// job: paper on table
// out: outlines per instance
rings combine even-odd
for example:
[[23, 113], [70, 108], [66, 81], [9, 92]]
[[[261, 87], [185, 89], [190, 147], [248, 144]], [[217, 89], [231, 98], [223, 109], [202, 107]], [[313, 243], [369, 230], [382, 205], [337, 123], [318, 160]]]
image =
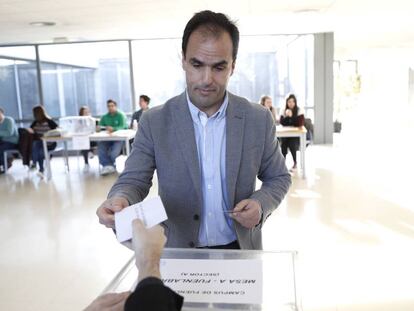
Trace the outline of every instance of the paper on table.
[[70, 149], [77, 150], [89, 150], [90, 148], [90, 144], [89, 137], [86, 135], [77, 135], [72, 137], [72, 148]]
[[119, 242], [123, 242], [132, 239], [132, 221], [137, 218], [143, 221], [146, 227], [149, 228], [154, 226], [168, 219], [165, 209], [161, 200], [159, 196], [138, 203], [123, 209], [122, 211], [115, 213], [115, 225], [117, 238]]

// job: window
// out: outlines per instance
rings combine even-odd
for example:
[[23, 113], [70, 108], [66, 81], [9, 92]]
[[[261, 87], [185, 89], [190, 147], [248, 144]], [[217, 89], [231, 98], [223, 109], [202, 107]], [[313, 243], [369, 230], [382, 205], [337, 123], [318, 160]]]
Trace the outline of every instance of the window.
[[40, 103], [35, 57], [35, 50], [33, 46], [23, 46], [21, 47], [0, 47], [0, 88], [1, 100], [0, 105], [6, 110], [6, 114], [18, 120], [27, 119], [32, 119], [32, 107]]
[[[77, 115], [80, 107], [85, 105], [89, 107], [93, 115], [101, 115], [106, 113], [106, 101], [111, 98], [117, 102], [119, 109], [127, 113], [133, 112], [136, 103], [132, 103], [128, 41], [111, 41], [105, 42], [39, 45], [43, 103], [51, 116], [57, 118], [62, 116]], [[262, 95], [272, 96], [274, 106], [279, 109], [283, 107], [288, 94], [293, 93], [297, 96], [299, 106], [305, 109], [307, 117], [313, 118], [313, 35], [265, 35], [261, 36], [242, 36], [235, 71], [229, 82], [228, 90], [257, 103]], [[181, 64], [181, 39], [165, 39], [151, 40], [132, 40], [132, 51], [135, 93], [137, 100], [142, 93], [151, 97], [151, 106], [159, 105], [184, 91], [186, 86], [184, 73]], [[32, 107], [40, 103], [35, 50], [34, 46], [21, 46], [17, 47], [0, 47], [0, 79], [1, 105], [5, 107], [7, 113], [17, 119], [32, 119]]]
[[49, 114], [54, 117], [73, 115], [78, 115], [80, 106], [89, 106], [93, 115], [101, 115], [106, 113], [106, 100], [111, 99], [116, 101], [120, 110], [126, 113], [130, 113], [132, 109], [128, 46], [128, 42], [122, 41], [120, 42], [105, 42], [49, 45], [39, 46], [44, 104]]
[[140, 95], [144, 94], [151, 98], [151, 106], [164, 104], [170, 98], [183, 92], [186, 88], [184, 73], [181, 64], [182, 55], [181, 52], [181, 40], [177, 39], [167, 39], [163, 40], [138, 40], [132, 42], [134, 78], [136, 96], [138, 101]]
[[[285, 104], [285, 99], [291, 92], [298, 96], [298, 104], [313, 117], [313, 35], [285, 35], [269, 36], [242, 36], [240, 40], [240, 46], [234, 74], [230, 80], [228, 88], [231, 92], [247, 98], [253, 102], [259, 102], [261, 95], [270, 95], [273, 99], [273, 105], [281, 109]], [[169, 99], [183, 92], [186, 86], [184, 73], [181, 64], [181, 39], [167, 39], [163, 40], [137, 40], [132, 42], [134, 79], [137, 98], [141, 94], [148, 95], [151, 99], [152, 106], [163, 104]]]

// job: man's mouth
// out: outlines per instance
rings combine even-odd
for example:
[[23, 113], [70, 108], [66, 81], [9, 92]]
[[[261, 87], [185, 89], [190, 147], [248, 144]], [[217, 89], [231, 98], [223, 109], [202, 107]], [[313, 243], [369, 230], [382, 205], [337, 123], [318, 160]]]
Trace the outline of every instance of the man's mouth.
[[197, 89], [201, 95], [207, 96], [213, 93], [214, 91], [215, 93], [215, 89], [213, 88], [197, 88]]

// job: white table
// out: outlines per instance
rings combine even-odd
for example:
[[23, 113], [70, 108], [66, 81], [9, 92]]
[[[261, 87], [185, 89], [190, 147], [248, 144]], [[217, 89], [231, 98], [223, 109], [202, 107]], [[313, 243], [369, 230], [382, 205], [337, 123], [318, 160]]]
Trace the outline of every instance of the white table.
[[[99, 132], [88, 135], [89, 140], [97, 142], [102, 141], [121, 141], [125, 142], [126, 152], [127, 157], [130, 153], [130, 148], [129, 141], [135, 137], [136, 131], [129, 129], [121, 130], [111, 133], [104, 131]], [[65, 164], [67, 169], [69, 168], [68, 161], [68, 142], [72, 140], [73, 135], [67, 135], [69, 136], [51, 137], [42, 137], [46, 165], [47, 171], [46, 177], [49, 181], [52, 177], [52, 173], [51, 169], [49, 152], [47, 148], [47, 142], [63, 142], [64, 146], [64, 150]]]
[[276, 135], [278, 138], [297, 137], [300, 139], [300, 164], [301, 168], [302, 178], [306, 179], [305, 162], [306, 139], [306, 137], [307, 130], [304, 126], [300, 127], [278, 126], [277, 125], [276, 131]]

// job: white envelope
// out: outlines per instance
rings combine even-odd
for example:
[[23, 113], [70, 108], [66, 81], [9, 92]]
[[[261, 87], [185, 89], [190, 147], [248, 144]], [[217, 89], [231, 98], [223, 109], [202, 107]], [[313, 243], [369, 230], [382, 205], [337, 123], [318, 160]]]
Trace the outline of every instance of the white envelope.
[[152, 198], [125, 208], [122, 211], [115, 213], [115, 226], [117, 238], [119, 242], [123, 242], [132, 239], [132, 223], [134, 219], [140, 219], [148, 229], [168, 219], [165, 209], [161, 200], [159, 196], [156, 197]]

